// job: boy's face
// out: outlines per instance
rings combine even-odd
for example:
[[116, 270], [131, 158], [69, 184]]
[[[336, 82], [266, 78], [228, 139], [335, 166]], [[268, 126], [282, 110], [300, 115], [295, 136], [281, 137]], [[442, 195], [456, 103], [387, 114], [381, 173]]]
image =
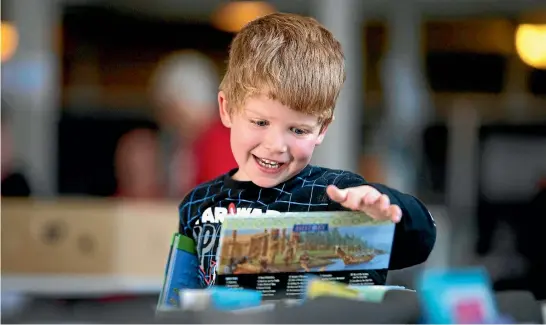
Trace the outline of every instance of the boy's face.
[[238, 172], [234, 175], [234, 179], [241, 181], [251, 181], [260, 187], [271, 188], [293, 177], [309, 164], [315, 147], [322, 142], [326, 131], [326, 126], [322, 127], [317, 117], [295, 111], [277, 101], [269, 99], [265, 96], [258, 96], [248, 99], [244, 106], [231, 114], [228, 113], [228, 105], [224, 93], [220, 92], [218, 97], [220, 113], [223, 124], [231, 129], [231, 147], [239, 168]]

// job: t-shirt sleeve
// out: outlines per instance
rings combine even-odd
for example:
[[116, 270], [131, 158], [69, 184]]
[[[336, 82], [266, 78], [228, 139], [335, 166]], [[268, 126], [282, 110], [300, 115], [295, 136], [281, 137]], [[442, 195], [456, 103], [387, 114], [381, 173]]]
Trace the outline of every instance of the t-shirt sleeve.
[[[342, 189], [364, 185], [370, 185], [389, 197], [391, 204], [396, 204], [402, 209], [402, 217], [400, 222], [396, 224], [393, 245], [389, 267], [392, 270], [405, 268], [425, 262], [433, 249], [436, 239], [436, 227], [432, 216], [424, 204], [416, 198], [408, 194], [405, 194], [381, 184], [367, 182], [359, 175], [349, 173], [341, 177], [333, 184]], [[337, 203], [332, 202], [329, 209], [338, 211], [343, 210], [347, 210]]]
[[394, 240], [389, 268], [392, 270], [401, 269], [423, 263], [427, 260], [434, 246], [436, 239], [436, 227], [432, 215], [421, 201], [410, 195], [398, 191], [381, 184], [370, 184], [380, 192], [388, 196], [392, 204], [398, 205], [402, 211], [402, 218], [400, 222], [396, 224]]

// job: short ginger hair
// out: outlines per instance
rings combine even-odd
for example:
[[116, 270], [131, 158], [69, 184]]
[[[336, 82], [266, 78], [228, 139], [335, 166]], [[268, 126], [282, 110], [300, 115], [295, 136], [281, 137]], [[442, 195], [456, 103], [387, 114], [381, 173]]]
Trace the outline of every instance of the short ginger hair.
[[259, 95], [264, 95], [285, 105], [296, 111], [317, 116], [320, 123], [327, 123], [331, 121], [337, 99], [345, 79], [344, 55], [341, 45], [330, 32], [315, 19], [287, 13], [273, 13], [249, 22], [234, 38], [230, 47], [227, 71], [220, 85], [220, 90], [224, 92], [228, 103], [228, 109], [230, 113], [242, 107], [248, 98]]

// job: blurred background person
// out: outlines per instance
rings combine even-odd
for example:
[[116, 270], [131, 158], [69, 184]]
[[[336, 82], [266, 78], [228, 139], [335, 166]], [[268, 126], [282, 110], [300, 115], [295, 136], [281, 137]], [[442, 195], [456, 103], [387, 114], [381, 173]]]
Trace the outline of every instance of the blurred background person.
[[[150, 144], [152, 135], [149, 131], [130, 132], [124, 136], [118, 147], [119, 155], [117, 162], [119, 189], [119, 196], [133, 196], [137, 191], [122, 186], [133, 184], [156, 187], [142, 177], [152, 177], [153, 171], [140, 172], [131, 155], [136, 155], [149, 162], [156, 161], [148, 155], [158, 154], [162, 168], [155, 169], [160, 183], [165, 187], [155, 192], [168, 197], [183, 197], [189, 189], [199, 184], [212, 179], [237, 166], [230, 150], [229, 130], [222, 125], [218, 113], [216, 98], [219, 79], [218, 72], [212, 61], [204, 55], [196, 51], [181, 51], [168, 56], [159, 64], [150, 81], [150, 94], [154, 108], [154, 114], [159, 125], [159, 131], [156, 137], [157, 145]], [[142, 195], [150, 195], [143, 192], [138, 192]]]
[[165, 192], [161, 185], [160, 178], [161, 173], [159, 151], [159, 146], [155, 132], [149, 129], [137, 129], [127, 133], [121, 137], [118, 143], [118, 147], [115, 154], [116, 177], [118, 187], [116, 196], [131, 198], [145, 198], [149, 199], [160, 198], [164, 196]]

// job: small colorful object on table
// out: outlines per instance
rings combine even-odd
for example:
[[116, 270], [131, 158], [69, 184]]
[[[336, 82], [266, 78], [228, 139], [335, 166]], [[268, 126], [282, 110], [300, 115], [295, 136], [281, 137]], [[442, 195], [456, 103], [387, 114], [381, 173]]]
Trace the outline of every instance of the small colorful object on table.
[[422, 307], [423, 321], [429, 324], [483, 324], [503, 322], [510, 320], [498, 313], [493, 294], [489, 278], [485, 270], [481, 268], [470, 268], [468, 269], [446, 270], [426, 270], [422, 275], [419, 282], [418, 293]]
[[334, 297], [371, 302], [382, 302], [386, 292], [392, 290], [413, 291], [401, 286], [373, 285], [361, 285], [357, 286], [344, 284], [339, 282], [324, 280], [315, 276], [310, 276], [307, 281], [305, 289], [305, 299], [314, 299], [318, 297]]

